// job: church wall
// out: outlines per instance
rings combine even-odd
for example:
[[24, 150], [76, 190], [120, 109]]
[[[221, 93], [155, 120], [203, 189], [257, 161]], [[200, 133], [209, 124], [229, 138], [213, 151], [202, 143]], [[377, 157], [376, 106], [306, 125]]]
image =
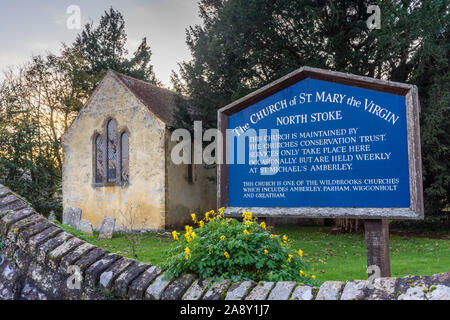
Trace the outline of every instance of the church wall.
[[178, 143], [170, 141], [170, 132], [167, 132], [168, 141], [167, 144], [167, 171], [168, 177], [167, 181], [168, 185], [167, 190], [167, 228], [177, 229], [181, 229], [187, 224], [193, 222], [189, 213], [196, 213], [199, 217], [206, 212], [216, 208], [216, 167], [206, 168], [203, 164], [193, 165], [192, 176], [192, 184], [188, 180], [188, 164], [175, 165], [170, 159], [171, 150]]
[[[113, 79], [113, 75], [107, 75], [87, 107], [81, 111], [63, 139], [63, 208], [82, 208], [82, 218], [90, 221], [95, 228], [99, 228], [104, 217], [115, 217], [118, 230], [130, 224], [130, 217], [135, 217], [134, 228], [152, 230], [163, 229], [165, 225], [165, 155], [164, 140], [165, 124], [149, 112], [146, 106], [142, 105], [134, 95], [128, 92], [126, 88]], [[117, 186], [99, 187], [93, 186], [93, 138], [95, 130], [102, 134], [107, 117], [113, 117], [117, 122], [118, 130], [125, 127], [129, 130], [129, 169], [129, 186]], [[129, 218], [124, 219], [123, 214]]]

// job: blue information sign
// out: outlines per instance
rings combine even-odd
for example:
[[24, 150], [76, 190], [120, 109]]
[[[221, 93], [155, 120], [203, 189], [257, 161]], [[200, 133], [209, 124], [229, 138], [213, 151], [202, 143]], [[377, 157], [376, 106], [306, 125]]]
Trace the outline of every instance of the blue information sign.
[[[228, 161], [228, 207], [349, 207], [406, 208], [410, 206], [410, 189], [406, 109], [404, 96], [314, 79], [306, 78], [228, 117], [228, 128], [234, 132], [234, 143], [227, 143]], [[239, 163], [239, 139], [245, 138], [245, 163]]]

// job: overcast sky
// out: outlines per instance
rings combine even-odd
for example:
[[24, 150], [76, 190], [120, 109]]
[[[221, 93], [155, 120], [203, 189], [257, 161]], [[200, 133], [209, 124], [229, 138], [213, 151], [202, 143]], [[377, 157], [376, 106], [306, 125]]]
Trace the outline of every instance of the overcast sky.
[[96, 24], [103, 12], [111, 6], [123, 14], [126, 24], [126, 32], [128, 37], [127, 48], [130, 54], [134, 52], [144, 36], [150, 45], [153, 54], [152, 61], [156, 75], [166, 86], [170, 86], [170, 76], [171, 70], [178, 70], [177, 63], [192, 58], [185, 42], [185, 30], [189, 25], [199, 24], [197, 0], [49, 0], [0, 0], [0, 70], [26, 62], [34, 54], [43, 54], [47, 51], [57, 53], [61, 47], [62, 42], [69, 43], [73, 41], [80, 30], [68, 29], [66, 22], [70, 15], [65, 12], [70, 5], [77, 5], [81, 11], [81, 26], [92, 19]]

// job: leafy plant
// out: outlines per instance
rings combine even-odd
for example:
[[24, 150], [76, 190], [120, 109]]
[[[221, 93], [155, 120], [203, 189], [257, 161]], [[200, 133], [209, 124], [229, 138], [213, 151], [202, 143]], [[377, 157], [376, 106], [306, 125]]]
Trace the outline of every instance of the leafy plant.
[[257, 218], [252, 217], [252, 212], [244, 212], [242, 222], [236, 219], [224, 218], [223, 213], [224, 209], [220, 208], [217, 213], [213, 210], [206, 213], [203, 220], [197, 220], [195, 213], [191, 214], [194, 223], [199, 226], [195, 229], [189, 225], [185, 227], [186, 231], [183, 235], [176, 231], [171, 232], [175, 241], [168, 252], [168, 258], [160, 266], [166, 270], [169, 276], [176, 276], [187, 273], [193, 273], [202, 278], [211, 278], [217, 281], [221, 279], [266, 281], [295, 281], [312, 285], [317, 283], [314, 275], [308, 277], [307, 270], [308, 266], [302, 259], [303, 254], [302, 250], [295, 250], [291, 247], [291, 243], [287, 236], [274, 235], [267, 231], [265, 222], [258, 224]]
[[[138, 259], [138, 254], [141, 250], [142, 236], [137, 229], [138, 217], [139, 219], [137, 212], [140, 210], [134, 210], [133, 204], [127, 208], [125, 213], [120, 210], [118, 211], [123, 220], [122, 225], [123, 230], [125, 234], [125, 237], [128, 243], [128, 246], [132, 255], [134, 259]], [[143, 218], [143, 224], [145, 224], [147, 219]], [[136, 208], [139, 209], [139, 206]]]

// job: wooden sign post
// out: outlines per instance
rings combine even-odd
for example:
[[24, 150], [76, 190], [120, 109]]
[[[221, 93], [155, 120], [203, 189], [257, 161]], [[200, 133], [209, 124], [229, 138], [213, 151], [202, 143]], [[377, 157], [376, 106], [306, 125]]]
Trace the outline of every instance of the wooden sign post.
[[368, 275], [371, 276], [375, 272], [381, 277], [390, 277], [390, 267], [389, 244], [389, 225], [387, 219], [376, 219], [368, 220], [368, 219], [364, 221], [367, 261], [367, 266], [378, 266], [377, 270], [368, 269]]
[[303, 67], [234, 102], [218, 111], [218, 127], [222, 134], [223, 144], [218, 153], [218, 207], [226, 207], [225, 216], [241, 216], [242, 211], [251, 211], [257, 217], [353, 218], [365, 220], [368, 273], [383, 276], [390, 276], [388, 219], [423, 219], [422, 167], [420, 141], [419, 116], [420, 105], [417, 86], [307, 67]]

